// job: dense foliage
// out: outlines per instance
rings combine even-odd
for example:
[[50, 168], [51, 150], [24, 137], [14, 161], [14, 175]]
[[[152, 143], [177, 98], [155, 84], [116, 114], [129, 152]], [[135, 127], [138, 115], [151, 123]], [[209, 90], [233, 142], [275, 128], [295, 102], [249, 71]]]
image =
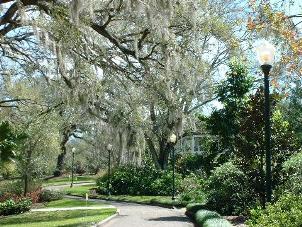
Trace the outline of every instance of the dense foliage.
[[203, 176], [197, 175], [199, 174], [190, 173], [190, 174], [181, 179], [180, 184], [176, 186], [179, 192], [179, 200], [188, 203], [206, 203], [207, 201], [208, 195], [205, 189], [206, 189], [206, 182], [207, 184], [205, 177]]
[[26, 198], [19, 201], [15, 201], [11, 199], [9, 199], [1, 203], [0, 204], [0, 216], [2, 215], [7, 216], [5, 215], [10, 215], [23, 213], [30, 210], [31, 205], [32, 203], [30, 199], [26, 199]]
[[62, 194], [64, 193], [58, 190], [53, 190], [45, 189], [41, 191], [40, 197], [40, 201], [44, 202], [48, 202], [62, 199], [64, 194]]
[[301, 195], [302, 193], [302, 153], [300, 150], [300, 152], [292, 156], [291, 158], [284, 162], [283, 167], [284, 180], [284, 184], [280, 187], [279, 192], [281, 194], [289, 192], [294, 194], [297, 195]]
[[[171, 195], [172, 191], [172, 171], [162, 171], [155, 168], [152, 164], [148, 165], [147, 164], [142, 166], [123, 166], [113, 169], [110, 179], [110, 190], [112, 194], [121, 195], [127, 194], [132, 195]], [[108, 182], [108, 174], [107, 174], [97, 179], [97, 187], [99, 192], [102, 193], [107, 194]], [[180, 179], [180, 175], [176, 173], [176, 184], [179, 185]]]
[[264, 226], [271, 227], [282, 227], [286, 226], [289, 227], [293, 227], [302, 226], [302, 198], [301, 194], [299, 195], [285, 194], [275, 203], [270, 205], [264, 210], [259, 208], [251, 211], [251, 217], [249, 221], [249, 226], [254, 227], [260, 227]]
[[214, 170], [208, 181], [208, 201], [207, 205], [211, 210], [215, 210], [224, 215], [235, 214], [239, 214], [247, 210], [250, 204], [252, 204], [255, 198], [251, 192], [250, 185], [247, 177], [244, 172], [231, 162], [227, 162]]
[[[20, 196], [36, 190], [40, 185], [37, 180], [53, 174], [58, 176], [73, 170], [80, 175], [88, 171], [95, 173], [106, 171], [109, 154], [113, 168], [109, 185], [111, 194], [149, 195], [171, 195], [172, 175], [169, 161], [172, 149], [181, 147], [186, 153], [178, 152], [176, 164], [176, 186], [179, 200], [186, 202], [200, 202], [223, 214], [243, 214], [253, 203], [265, 206], [265, 154], [262, 76], [258, 77], [251, 53], [253, 43], [260, 38], [269, 38], [278, 46], [279, 56], [270, 77], [271, 87], [270, 99], [271, 113], [272, 186], [275, 191], [273, 203], [288, 191], [298, 197], [301, 193], [301, 152], [296, 155], [302, 144], [301, 62], [302, 51], [301, 14], [291, 15], [290, 6], [298, 7], [297, 1], [189, 0], [185, 1], [173, 0], [102, 0], [65, 0], [60, 1], [38, 0], [0, 0], [0, 120], [0, 178], [15, 178], [0, 188], [0, 195]], [[97, 180], [98, 192], [106, 194], [109, 177], [106, 173]], [[182, 145], [186, 138], [193, 135], [200, 136], [202, 142], [187, 144]], [[47, 201], [57, 197], [54, 192], [45, 191], [41, 194]], [[202, 147], [201, 155], [189, 153], [194, 146]], [[173, 132], [177, 137], [177, 144], [173, 145], [167, 140]], [[233, 56], [240, 56], [243, 60], [234, 60]], [[146, 164], [146, 155], [153, 161]], [[112, 146], [108, 155], [109, 142]], [[217, 222], [213, 219], [206, 222]], [[226, 78], [224, 72], [227, 67]]]

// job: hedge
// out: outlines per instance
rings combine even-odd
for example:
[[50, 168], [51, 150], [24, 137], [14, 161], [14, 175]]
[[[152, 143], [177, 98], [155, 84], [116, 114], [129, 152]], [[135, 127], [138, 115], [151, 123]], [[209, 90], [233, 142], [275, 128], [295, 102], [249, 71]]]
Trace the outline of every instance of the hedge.
[[205, 209], [205, 204], [195, 203], [191, 204], [188, 204], [186, 208], [186, 215], [188, 216], [196, 222], [197, 226], [202, 227], [229, 227], [233, 226], [230, 222], [225, 219], [219, 214], [217, 212], [211, 211]]

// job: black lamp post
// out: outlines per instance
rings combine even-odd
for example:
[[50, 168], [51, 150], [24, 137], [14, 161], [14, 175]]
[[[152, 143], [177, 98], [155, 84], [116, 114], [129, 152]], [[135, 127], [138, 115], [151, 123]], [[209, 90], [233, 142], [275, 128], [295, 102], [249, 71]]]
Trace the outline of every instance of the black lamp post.
[[109, 197], [111, 194], [110, 190], [111, 180], [111, 157], [112, 145], [110, 144], [107, 145], [108, 157], [108, 183], [107, 188]]
[[172, 199], [174, 202], [175, 198], [175, 146], [174, 148], [176, 141], [177, 138], [175, 134], [171, 134], [170, 139], [169, 137], [169, 142], [171, 146], [172, 152], [172, 175], [173, 173], [172, 178]]
[[270, 108], [269, 85], [269, 75], [272, 65], [274, 59], [275, 47], [267, 41], [263, 41], [262, 44], [257, 47], [256, 50], [259, 62], [260, 62], [261, 68], [264, 75], [264, 106], [265, 140], [266, 163], [266, 202], [271, 202], [272, 194], [272, 177], [271, 164], [272, 160], [271, 145], [271, 133], [270, 112]]
[[75, 148], [72, 148], [72, 174], [71, 183], [70, 187], [73, 187], [74, 179], [74, 160]]

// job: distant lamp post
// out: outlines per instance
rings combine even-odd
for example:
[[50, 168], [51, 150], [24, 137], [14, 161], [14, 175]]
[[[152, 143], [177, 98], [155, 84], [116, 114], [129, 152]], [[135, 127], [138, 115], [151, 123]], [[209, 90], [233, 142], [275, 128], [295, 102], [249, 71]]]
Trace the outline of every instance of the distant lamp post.
[[175, 134], [173, 133], [172, 133], [169, 138], [168, 142], [170, 143], [172, 151], [172, 168], [173, 174], [172, 179], [173, 177], [172, 186], [172, 200], [175, 200], [175, 148], [174, 148], [177, 138]]
[[275, 52], [275, 48], [272, 44], [267, 41], [263, 41], [256, 47], [256, 51], [257, 57], [264, 75], [264, 109], [265, 131], [265, 140], [266, 162], [266, 201], [271, 203], [272, 191], [272, 183], [271, 162], [272, 156], [270, 147], [271, 145], [271, 134], [270, 117], [269, 82], [269, 76], [272, 66], [274, 59]]
[[71, 183], [70, 187], [73, 187], [74, 179], [74, 161], [75, 149], [73, 146], [72, 151], [72, 172]]
[[109, 197], [111, 194], [110, 190], [111, 178], [111, 153], [113, 146], [110, 144], [107, 145], [108, 157], [108, 183], [107, 188]]

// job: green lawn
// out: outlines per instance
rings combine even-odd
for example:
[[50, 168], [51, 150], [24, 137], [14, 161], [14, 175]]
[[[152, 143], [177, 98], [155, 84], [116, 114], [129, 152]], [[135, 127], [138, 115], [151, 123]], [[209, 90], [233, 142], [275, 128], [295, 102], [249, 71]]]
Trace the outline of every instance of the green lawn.
[[132, 202], [148, 204], [160, 205], [169, 206], [186, 206], [186, 204], [182, 204], [182, 203], [176, 200], [177, 201], [172, 201], [171, 196], [141, 196], [121, 195], [113, 195], [109, 196], [105, 195], [96, 195], [96, 198], [103, 199], [114, 200], [119, 201]]
[[4, 217], [0, 219], [0, 226], [21, 227], [52, 227], [59, 226], [63, 227], [64, 226], [68, 227], [75, 226], [90, 226], [94, 223], [100, 222], [102, 220], [116, 213], [116, 209], [106, 209], [102, 210], [83, 210], [63, 211], [41, 212], [28, 212], [23, 214]]
[[[67, 184], [71, 183], [71, 177], [67, 176], [62, 176], [64, 177], [57, 177], [46, 180], [43, 183], [44, 186], [51, 185], [56, 185]], [[88, 175], [84, 176], [75, 176], [74, 178], [74, 182], [95, 182], [95, 181], [98, 176], [96, 175]]]
[[46, 203], [45, 202], [45, 207], [50, 208], [54, 208], [71, 207], [76, 207], [87, 206], [91, 207], [96, 206], [101, 206], [106, 204], [104, 204], [99, 202], [87, 201], [87, 203], [86, 205], [86, 201], [73, 199], [63, 199], [61, 200], [53, 201]]
[[[130, 202], [159, 205], [168, 206], [179, 206], [184, 207], [188, 204], [186, 203], [182, 203], [178, 201], [172, 201], [171, 196], [141, 196], [121, 195], [111, 195], [110, 197], [107, 195], [91, 195], [90, 193], [89, 197], [92, 198], [121, 201]], [[91, 189], [95, 187], [95, 185], [89, 185], [87, 186], [81, 186], [70, 188], [68, 188], [64, 189], [64, 192], [69, 195], [80, 196], [84, 197], [86, 193], [89, 193], [89, 189]]]
[[75, 186], [71, 188], [69, 187], [63, 189], [63, 192], [69, 195], [84, 196], [85, 196], [86, 193], [89, 193], [89, 190], [95, 187], [95, 184], [90, 185], [76, 186]]

